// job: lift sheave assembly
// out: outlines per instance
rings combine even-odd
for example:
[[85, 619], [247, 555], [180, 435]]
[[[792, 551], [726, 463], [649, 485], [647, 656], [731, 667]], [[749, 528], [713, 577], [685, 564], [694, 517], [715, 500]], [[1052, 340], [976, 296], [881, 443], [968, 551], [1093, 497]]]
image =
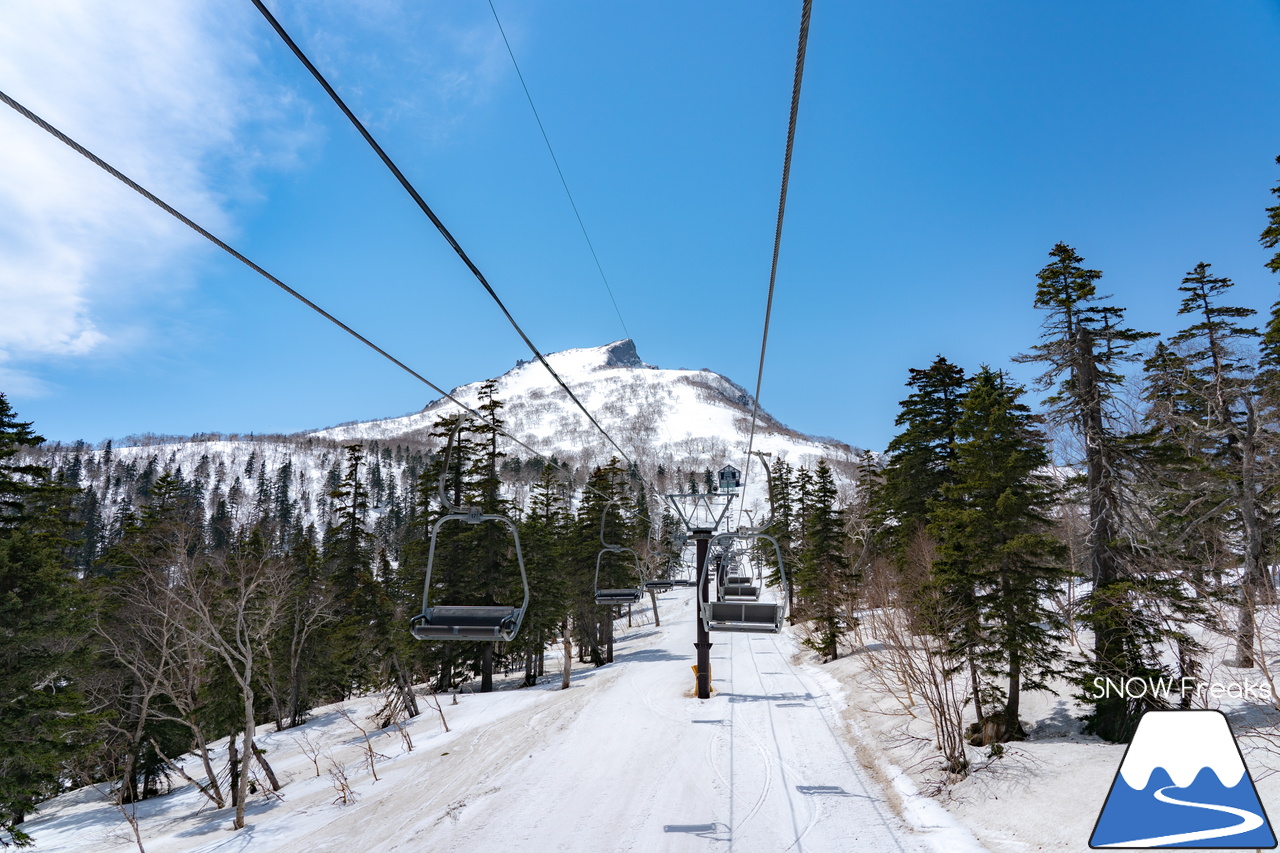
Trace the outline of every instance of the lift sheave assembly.
[[[430, 542], [424, 587], [422, 612], [410, 619], [410, 628], [414, 637], [421, 640], [510, 641], [516, 636], [529, 603], [530, 590], [517, 528], [508, 517], [498, 514], [485, 514], [475, 507], [459, 509], [448, 500], [445, 487], [452, 447], [466, 418], [460, 418], [449, 439], [438, 489], [441, 502], [447, 512], [433, 524], [430, 533]], [[523, 588], [523, 600], [519, 607], [500, 605], [431, 605], [431, 586], [439, 529], [449, 521], [460, 521], [473, 525], [490, 522], [502, 523], [510, 530]]]

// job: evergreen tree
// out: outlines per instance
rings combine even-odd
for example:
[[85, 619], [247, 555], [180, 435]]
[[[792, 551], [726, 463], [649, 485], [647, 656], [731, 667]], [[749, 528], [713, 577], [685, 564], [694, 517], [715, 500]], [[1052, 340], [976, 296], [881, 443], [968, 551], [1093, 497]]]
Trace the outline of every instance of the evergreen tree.
[[[574, 583], [572, 593], [573, 622], [578, 632], [579, 649], [584, 651], [597, 666], [613, 661], [613, 607], [595, 604], [596, 563], [601, 551], [601, 532], [605, 542], [626, 547], [634, 547], [639, 537], [630, 482], [618, 459], [614, 456], [606, 465], [595, 469], [588, 480], [578, 511], [572, 536], [568, 539], [566, 557]], [[624, 588], [638, 584], [634, 560], [629, 554], [604, 553], [600, 566], [599, 583], [600, 588]]]
[[1065, 549], [1050, 533], [1057, 489], [1043, 471], [1049, 463], [1045, 440], [1028, 408], [1018, 401], [1023, 389], [1006, 386], [1003, 376], [984, 366], [973, 379], [954, 429], [953, 482], [942, 486], [942, 496], [933, 503], [929, 531], [938, 542], [933, 582], [940, 587], [943, 599], [958, 604], [945, 631], [953, 657], [971, 663], [989, 681], [977, 691], [983, 702], [1002, 704], [1001, 710], [982, 721], [997, 741], [1024, 737], [1019, 715], [1021, 691], [1048, 689], [1047, 679], [1061, 673], [1063, 624], [1047, 603], [1068, 572], [1060, 563]]
[[514, 652], [525, 659], [525, 686], [533, 686], [540, 671], [543, 650], [568, 615], [571, 586], [566, 557], [565, 542], [570, 532], [570, 520], [562, 482], [552, 467], [544, 466], [532, 490], [529, 507], [520, 524], [520, 533], [531, 590], [530, 603], [519, 634], [511, 645]]
[[963, 370], [939, 355], [927, 369], [911, 369], [907, 385], [916, 390], [903, 401], [894, 425], [906, 428], [890, 442], [887, 451], [890, 459], [881, 472], [881, 479], [871, 499], [872, 514], [880, 530], [879, 541], [888, 552], [901, 559], [909, 542], [930, 522], [930, 509], [941, 499], [944, 487], [954, 482], [955, 446], [955, 428], [964, 400], [966, 380]]
[[84, 615], [87, 609], [68, 559], [59, 516], [70, 510], [70, 493], [52, 484], [47, 468], [19, 460], [18, 453], [44, 440], [31, 430], [31, 423], [18, 421], [4, 395], [0, 393], [0, 698], [0, 830], [7, 830], [18, 845], [31, 843], [19, 826], [38, 802], [59, 792], [67, 762], [84, 753], [91, 729], [78, 678], [85, 672], [86, 656]]
[[[1268, 222], [1260, 236], [1260, 242], [1264, 248], [1275, 248], [1280, 245], [1280, 202], [1271, 207], [1267, 208]], [[1280, 250], [1266, 265], [1272, 272], [1280, 273]], [[1280, 199], [1280, 182], [1270, 191]], [[1275, 160], [1280, 166], [1280, 155]]]
[[[1121, 680], [1164, 672], [1152, 648], [1164, 633], [1155, 604], [1142, 593], [1143, 574], [1129, 536], [1137, 510], [1131, 499], [1134, 444], [1116, 418], [1112, 405], [1122, 381], [1121, 366], [1136, 359], [1132, 344], [1153, 335], [1122, 327], [1124, 309], [1104, 304], [1095, 287], [1103, 273], [1083, 267], [1083, 258], [1065, 243], [1057, 243], [1049, 254], [1053, 260], [1039, 272], [1034, 306], [1046, 311], [1041, 343], [1016, 361], [1043, 363], [1045, 370], [1036, 383], [1040, 389], [1055, 389], [1046, 400], [1050, 422], [1070, 429], [1079, 442], [1084, 471], [1082, 496], [1087, 505], [1086, 563], [1092, 586], [1084, 616], [1094, 630], [1092, 671], [1084, 674], [1080, 683], [1085, 690], [1094, 676]], [[1086, 719], [1090, 730], [1113, 742], [1130, 738], [1146, 705], [1112, 694], [1098, 698], [1085, 694], [1093, 709]]]
[[847, 552], [848, 542], [844, 514], [836, 505], [838, 493], [831, 470], [824, 460], [819, 460], [816, 470], [804, 520], [804, 546], [795, 565], [794, 578], [803, 618], [814, 622], [817, 635], [806, 643], [830, 660], [839, 657], [839, 639], [850, 629], [849, 619], [856, 581]]
[[[1271, 315], [1263, 334], [1261, 344], [1262, 356], [1260, 362], [1259, 379], [1270, 406], [1274, 408], [1280, 407], [1280, 299], [1272, 305]], [[1273, 249], [1280, 246], [1280, 201], [1274, 206], [1267, 208], [1268, 223], [1260, 235], [1260, 243], [1264, 248]], [[1280, 274], [1280, 249], [1265, 265], [1273, 272]], [[1280, 182], [1270, 191], [1280, 199]], [[1280, 164], [1279, 156], [1276, 164]]]
[[[1261, 474], [1269, 444], [1260, 421], [1252, 365], [1242, 357], [1242, 344], [1255, 342], [1259, 331], [1238, 324], [1256, 313], [1251, 309], [1220, 304], [1234, 283], [1228, 278], [1211, 276], [1209, 264], [1200, 263], [1185, 277], [1179, 290], [1185, 294], [1178, 312], [1196, 320], [1169, 340], [1178, 356], [1159, 349], [1148, 363], [1148, 397], [1153, 403], [1152, 421], [1185, 455], [1184, 471], [1194, 471], [1197, 476], [1180, 478], [1181, 493], [1166, 496], [1165, 504], [1180, 500], [1182, 508], [1174, 509], [1212, 542], [1224, 535], [1223, 520], [1235, 528], [1235, 548], [1244, 564], [1237, 636], [1237, 660], [1243, 667], [1254, 664], [1254, 621], [1257, 604], [1274, 599], [1265, 557], [1268, 522]], [[1206, 518], [1197, 518], [1196, 506], [1215, 508]]]
[[390, 603], [381, 584], [375, 579], [371, 538], [367, 525], [369, 506], [367, 489], [361, 476], [364, 454], [363, 446], [355, 444], [346, 447], [347, 461], [345, 474], [338, 487], [330, 494], [335, 510], [335, 524], [325, 533], [323, 555], [326, 575], [334, 598], [335, 623], [329, 646], [336, 656], [336, 668], [331, 674], [329, 694], [332, 699], [346, 698], [355, 693], [378, 686], [377, 674], [382, 662], [380, 642], [390, 629]]

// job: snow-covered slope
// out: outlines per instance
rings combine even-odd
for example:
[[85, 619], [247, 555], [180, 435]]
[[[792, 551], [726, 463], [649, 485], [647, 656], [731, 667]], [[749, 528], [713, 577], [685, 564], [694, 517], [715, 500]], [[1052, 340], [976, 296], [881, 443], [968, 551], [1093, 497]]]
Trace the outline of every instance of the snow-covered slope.
[[[871, 853], [982, 853], [970, 834], [934, 804], [887, 787], [858, 763], [856, 737], [841, 718], [847, 702], [834, 682], [797, 660], [798, 643], [789, 635], [718, 634], [713, 652], [715, 694], [708, 700], [691, 699], [694, 626], [691, 592], [677, 590], [660, 597], [661, 628], [639, 606], [634, 629], [619, 623], [616, 662], [602, 668], [576, 667], [571, 690], [558, 690], [557, 658], [548, 659], [548, 676], [534, 689], [502, 689], [442, 701], [447, 733], [433, 707], [405, 725], [411, 741], [392, 730], [372, 730], [370, 745], [335, 706], [318, 710], [312, 723], [279, 733], [262, 726], [257, 738], [284, 785], [278, 796], [256, 792], [251, 801], [245, 830], [232, 831], [230, 809], [211, 810], [190, 784], [138, 806], [139, 829], [147, 853], [296, 853], [300, 851], [622, 851], [867, 851]], [[137, 848], [124, 821], [102, 791], [86, 788], [49, 801], [25, 825], [42, 853], [126, 853]], [[356, 723], [366, 725], [372, 698], [346, 702]], [[216, 761], [225, 762], [224, 740], [215, 745]], [[186, 765], [200, 779], [199, 763], [188, 756]]]

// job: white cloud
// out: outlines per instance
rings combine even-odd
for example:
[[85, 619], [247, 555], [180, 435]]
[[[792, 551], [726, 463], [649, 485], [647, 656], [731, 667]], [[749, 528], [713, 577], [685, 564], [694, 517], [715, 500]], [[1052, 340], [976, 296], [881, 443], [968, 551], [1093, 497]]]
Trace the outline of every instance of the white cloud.
[[[251, 122], [297, 110], [258, 79], [256, 60], [246, 46], [255, 21], [236, 6], [204, 0], [45, 0], [7, 4], [0, 28], [0, 89], [217, 234], [231, 226], [223, 208], [229, 197], [248, 192], [247, 175], [258, 165], [287, 162], [300, 143], [299, 134], [244, 134]], [[15, 365], [52, 357], [108, 352], [135, 332], [103, 327], [98, 307], [143, 299], [161, 285], [173, 288], [177, 263], [195, 249], [201, 239], [12, 110], [0, 105], [0, 358], [9, 387], [23, 380]]]
[[402, 132], [411, 128], [417, 138], [443, 143], [476, 104], [486, 100], [497, 83], [514, 73], [497, 27], [486, 3], [460, 4], [451, 0], [348, 0], [324, 3], [270, 0], [267, 5], [358, 116], [379, 137], [392, 126]]

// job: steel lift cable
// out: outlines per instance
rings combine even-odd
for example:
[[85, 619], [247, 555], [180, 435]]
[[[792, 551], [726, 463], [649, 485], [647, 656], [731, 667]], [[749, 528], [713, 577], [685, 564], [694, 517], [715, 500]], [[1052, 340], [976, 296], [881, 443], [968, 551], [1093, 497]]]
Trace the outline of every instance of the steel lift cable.
[[494, 301], [533, 354], [595, 427], [631, 466], [636, 464], [586, 408], [521, 328], [483, 274], [401, 171], [319, 71], [260, 0], [251, 0], [272, 27], [345, 115], [434, 225]]
[[[755, 394], [752, 401], [752, 413], [747, 453], [743, 477], [743, 493], [750, 471], [752, 454], [773, 301], [792, 157], [811, 13], [812, 0], [803, 0], [787, 137], [784, 157], [781, 186], [763, 331]], [[739, 506], [738, 521], [739, 527], [745, 500]]]
[[[558, 470], [563, 470], [551, 459], [508, 432], [497, 427], [482, 414], [416, 371], [276, 277], [96, 155], [1, 90], [0, 101], [4, 103], [63, 143], [227, 253], [413, 377], [478, 419], [493, 426], [498, 433]], [[608, 496], [584, 483], [584, 488], [604, 497]]]
[[611, 287], [568, 185], [531, 95], [492, 0], [489, 0], [489, 5], [505, 45], [534, 116], [541, 134], [583, 235], [626, 337], [632, 339]]

